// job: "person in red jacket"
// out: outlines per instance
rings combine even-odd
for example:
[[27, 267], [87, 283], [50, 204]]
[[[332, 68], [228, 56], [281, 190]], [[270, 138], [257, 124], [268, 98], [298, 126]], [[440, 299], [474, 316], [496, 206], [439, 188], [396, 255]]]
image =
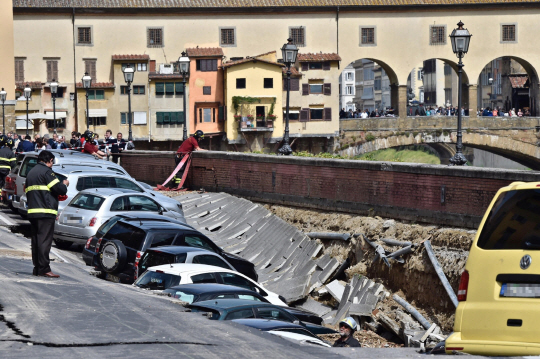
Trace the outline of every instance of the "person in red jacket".
[[83, 136], [85, 140], [84, 147], [82, 152], [91, 154], [95, 156], [100, 159], [104, 159], [105, 153], [99, 150], [97, 145], [95, 145], [94, 140], [95, 135], [94, 133], [90, 131], [86, 131], [83, 135]]
[[[194, 151], [207, 151], [204, 149], [200, 148], [198, 142], [204, 138], [204, 134], [202, 130], [197, 130], [193, 136], [182, 142], [177, 151], [175, 158], [175, 166], [177, 166], [186, 155], [190, 155]], [[171, 185], [178, 186], [184, 173], [186, 166], [184, 166], [173, 178], [171, 181]]]

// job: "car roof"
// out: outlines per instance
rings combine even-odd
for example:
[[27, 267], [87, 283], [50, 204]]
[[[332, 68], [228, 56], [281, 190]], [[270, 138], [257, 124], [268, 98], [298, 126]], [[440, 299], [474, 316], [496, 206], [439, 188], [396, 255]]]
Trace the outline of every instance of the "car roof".
[[126, 194], [127, 193], [141, 195], [145, 195], [145, 193], [140, 192], [129, 189], [119, 188], [93, 188], [89, 189], [86, 189], [79, 192], [79, 194], [84, 193], [92, 194], [102, 196], [110, 196]]
[[[167, 230], [186, 231], [195, 232], [200, 233], [194, 229], [194, 228], [188, 225], [174, 222], [164, 221], [160, 221], [153, 219], [145, 220], [145, 218], [140, 218], [135, 217], [127, 219], [122, 219], [121, 221], [145, 230], [149, 232], [157, 232], [161, 230]], [[168, 217], [164, 217], [168, 219]]]
[[150, 248], [146, 251], [157, 252], [161, 252], [171, 254], [179, 254], [193, 252], [205, 252], [211, 254], [215, 254], [215, 253], [202, 248], [185, 246], [162, 246], [158, 247]]
[[273, 320], [258, 318], [246, 318], [242, 319], [235, 319], [231, 321], [264, 331], [276, 330], [283, 329], [305, 329], [304, 327], [298, 324], [281, 321], [277, 320]]
[[[95, 157], [93, 155], [81, 152], [70, 150], [48, 149], [48, 151], [52, 152], [54, 155], [63, 158], [70, 156], [80, 156], [84, 157], [93, 158]], [[38, 151], [33, 151], [25, 152], [26, 157], [27, 156], [29, 155], [33, 157], [37, 157], [41, 151], [42, 150]]]
[[103, 172], [108, 172], [107, 177], [121, 177], [126, 179], [131, 180], [132, 178], [124, 174], [118, 172], [118, 170], [114, 169], [113, 170], [101, 167], [95, 167], [80, 165], [81, 166], [76, 166], [68, 168], [57, 168], [53, 167], [53, 172], [65, 175], [86, 176], [103, 176]]
[[212, 293], [235, 294], [257, 294], [257, 293], [247, 289], [230, 285], [221, 284], [215, 283], [199, 283], [195, 284], [184, 284], [171, 287], [169, 289], [182, 291], [186, 291], [192, 294], [208, 294]]
[[270, 303], [244, 299], [214, 299], [210, 300], [202, 301], [193, 303], [193, 305], [214, 309], [227, 309], [247, 307], [256, 307], [267, 306], [278, 307]]
[[148, 270], [160, 270], [166, 273], [178, 275], [180, 273], [186, 275], [200, 274], [205, 273], [224, 272], [233, 273], [241, 275], [235, 271], [219, 267], [208, 265], [203, 264], [183, 263], [177, 263], [173, 264], [169, 264], [156, 266], [148, 268]]

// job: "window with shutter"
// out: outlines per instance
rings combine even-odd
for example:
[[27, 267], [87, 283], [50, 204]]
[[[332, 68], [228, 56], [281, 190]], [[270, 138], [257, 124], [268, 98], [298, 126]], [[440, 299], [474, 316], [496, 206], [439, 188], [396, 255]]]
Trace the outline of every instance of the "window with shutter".
[[235, 28], [221, 28], [220, 31], [220, 45], [223, 46], [234, 46], [235, 44]]
[[290, 36], [293, 40], [293, 44], [294, 44], [299, 47], [304, 47], [305, 45], [305, 29], [302, 27], [291, 27], [290, 30]]
[[15, 81], [18, 82], [24, 82], [24, 60], [20, 59], [16, 59], [15, 62]]
[[324, 114], [323, 114], [325, 122], [326, 121], [331, 121], [332, 119], [332, 109], [330, 108], [324, 108]]
[[174, 83], [170, 82], [166, 83], [165, 84], [165, 91], [166, 95], [173, 95], [175, 90], [174, 87]]
[[156, 120], [157, 124], [163, 124], [163, 113], [161, 112], [157, 112], [156, 115]]
[[163, 115], [163, 123], [166, 124], [170, 124], [170, 120], [171, 114], [168, 112], [164, 112]]
[[178, 83], [175, 83], [175, 88], [176, 94], [183, 94], [184, 92], [184, 84], [180, 82], [176, 82]]
[[430, 45], [442, 45], [446, 44], [446, 26], [444, 25], [442, 26], [430, 26]]
[[300, 110], [300, 122], [305, 122], [309, 121], [310, 111], [310, 110], [305, 108]]
[[224, 108], [223, 106], [219, 106], [218, 109], [218, 121], [224, 121]]
[[322, 65], [322, 69], [325, 71], [329, 71], [331, 69], [331, 65], [330, 62], [324, 62]]
[[516, 42], [516, 25], [514, 24], [509, 24], [507, 25], [502, 25], [501, 29], [502, 37], [501, 41], [504, 42]]
[[147, 31], [147, 46], [150, 47], [163, 47], [163, 28], [148, 28]]
[[177, 115], [177, 124], [185, 124], [185, 113], [183, 110], [182, 112], [178, 112]]
[[375, 28], [373, 27], [367, 27], [365, 28], [361, 28], [361, 45], [375, 45]]
[[331, 85], [330, 83], [326, 83], [324, 84], [323, 85], [323, 94], [328, 96], [331, 95]]
[[299, 85], [300, 83], [299, 78], [291, 78], [291, 85], [290, 83], [291, 88], [290, 91], [299, 91]]
[[92, 44], [91, 31], [91, 27], [78, 27], [77, 32], [78, 32], [77, 43], [83, 45], [87, 45]]
[[162, 82], [156, 82], [155, 87], [156, 85], [156, 95], [163, 95], [165, 91], [165, 84]]
[[308, 71], [309, 67], [309, 64], [307, 62], [303, 62], [302, 64], [301, 62], [301, 71]]
[[211, 86], [203, 86], [203, 95], [211, 95]]
[[304, 96], [309, 95], [310, 91], [309, 84], [302, 84], [302, 95]]
[[96, 60], [85, 60], [85, 72], [89, 74], [89, 75], [92, 79], [93, 84], [94, 83], [97, 81], [96, 78]]

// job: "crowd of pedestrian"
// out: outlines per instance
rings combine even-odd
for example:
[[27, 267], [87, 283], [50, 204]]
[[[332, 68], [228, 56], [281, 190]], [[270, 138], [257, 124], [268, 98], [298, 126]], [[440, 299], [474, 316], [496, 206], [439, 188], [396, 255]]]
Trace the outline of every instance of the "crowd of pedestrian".
[[478, 109], [477, 114], [478, 116], [493, 117], [515, 117], [532, 116], [528, 108], [523, 108], [525, 109], [518, 108], [517, 113], [514, 107], [510, 109], [505, 111], [505, 110], [498, 107], [494, 108], [487, 107]]
[[[123, 137], [123, 133], [118, 133], [116, 137], [113, 136], [112, 132], [109, 128], [106, 132], [103, 140], [99, 140], [99, 134], [88, 131], [82, 134], [76, 131], [71, 132], [71, 138], [68, 142], [64, 136], [56, 134], [50, 135], [47, 133], [42, 136], [36, 133], [32, 138], [29, 134], [24, 136], [13, 132], [9, 132], [5, 135], [14, 142], [14, 150], [18, 153], [50, 149], [73, 150], [90, 153], [100, 158], [107, 156], [112, 156], [112, 160], [117, 163], [120, 151], [134, 149], [134, 145], [131, 141], [127, 142]], [[89, 145], [96, 146], [95, 151]]]
[[395, 117], [393, 108], [388, 108], [383, 110], [381, 109], [375, 109], [370, 111], [369, 109], [359, 110], [353, 111], [351, 108], [348, 112], [343, 108], [340, 112], [340, 119], [350, 118], [354, 118], [387, 117]]

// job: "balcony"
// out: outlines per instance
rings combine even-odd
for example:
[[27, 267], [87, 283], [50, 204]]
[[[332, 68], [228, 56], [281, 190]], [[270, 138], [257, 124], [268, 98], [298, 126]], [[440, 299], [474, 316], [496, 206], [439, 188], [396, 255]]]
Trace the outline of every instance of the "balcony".
[[255, 119], [251, 116], [235, 116], [235, 118], [238, 122], [238, 127], [240, 132], [272, 132], [274, 128], [273, 124], [276, 118], [268, 118], [265, 116], [259, 116]]

